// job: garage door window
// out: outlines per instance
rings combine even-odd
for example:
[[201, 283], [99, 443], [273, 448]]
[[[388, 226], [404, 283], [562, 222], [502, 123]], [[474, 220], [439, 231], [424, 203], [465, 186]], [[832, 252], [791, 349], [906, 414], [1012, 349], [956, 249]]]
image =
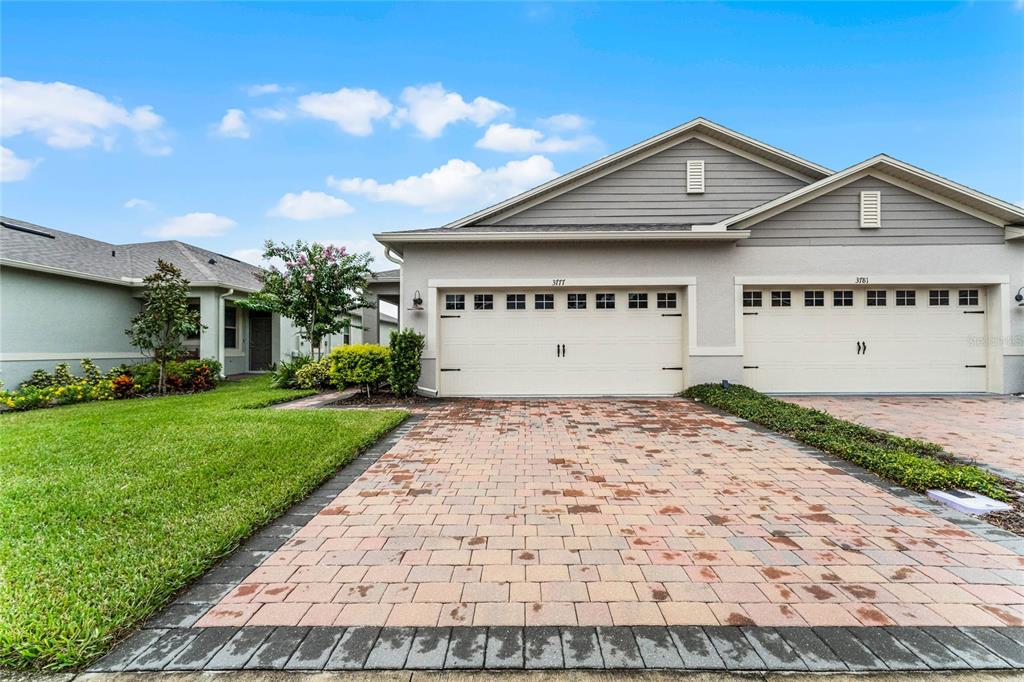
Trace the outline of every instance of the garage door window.
[[869, 290], [867, 293], [867, 297], [866, 302], [868, 307], [885, 307], [887, 304], [887, 292], [884, 290]]
[[912, 307], [916, 305], [916, 292], [913, 290], [896, 290], [895, 295], [896, 306]]
[[554, 310], [554, 298], [553, 294], [535, 294], [535, 309], [540, 310]]
[[787, 291], [771, 291], [771, 303], [772, 307], [791, 307], [791, 292]]
[[597, 293], [595, 297], [596, 299], [596, 309], [615, 309], [615, 293]]
[[837, 290], [833, 292], [833, 303], [834, 307], [853, 307], [853, 290]]
[[631, 309], [648, 309], [648, 295], [645, 293], [628, 293], [628, 307]]
[[506, 306], [508, 310], [526, 310], [526, 294], [506, 294]]
[[743, 291], [743, 307], [756, 307], [758, 308], [762, 306], [762, 292], [758, 291]]
[[676, 293], [672, 292], [666, 292], [662, 293], [657, 293], [657, 307], [660, 309], [675, 309], [677, 304], [676, 299]]
[[824, 307], [824, 291], [816, 290], [804, 291], [804, 307]]
[[587, 295], [584, 293], [569, 293], [567, 300], [567, 308], [573, 310], [586, 309], [587, 305]]
[[474, 310], [493, 310], [494, 306], [492, 294], [474, 294]]
[[960, 306], [975, 306], [979, 305], [979, 293], [977, 289], [969, 289], [965, 290], [959, 290], [958, 302]]
[[445, 304], [446, 310], [465, 310], [465, 296], [462, 294], [447, 294], [445, 297]]
[[950, 302], [949, 299], [949, 290], [929, 290], [929, 306], [948, 306]]

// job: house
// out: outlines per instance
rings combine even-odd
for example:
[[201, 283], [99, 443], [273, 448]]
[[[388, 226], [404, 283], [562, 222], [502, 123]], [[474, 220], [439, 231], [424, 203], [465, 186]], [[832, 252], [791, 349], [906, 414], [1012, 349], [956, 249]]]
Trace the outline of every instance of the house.
[[401, 324], [427, 335], [419, 389], [434, 395], [670, 395], [696, 383], [729, 380], [771, 392], [1015, 392], [1024, 390], [1024, 310], [1015, 299], [1024, 284], [1024, 209], [882, 154], [836, 172], [700, 117], [512, 198], [438, 228], [387, 232], [375, 235], [399, 268]]
[[[191, 355], [220, 360], [226, 374], [262, 371], [299, 353], [309, 354], [308, 343], [302, 342], [289, 320], [276, 314], [248, 311], [235, 303], [260, 289], [257, 267], [177, 240], [117, 245], [5, 217], [0, 219], [0, 376], [6, 386], [13, 388], [38, 368], [50, 370], [63, 361], [75, 368], [82, 357], [92, 358], [102, 369], [145, 360], [131, 345], [125, 331], [140, 309], [141, 279], [153, 272], [158, 258], [175, 264], [190, 282], [192, 304], [199, 309], [204, 330], [184, 343]], [[348, 342], [340, 335], [326, 339], [326, 347]]]

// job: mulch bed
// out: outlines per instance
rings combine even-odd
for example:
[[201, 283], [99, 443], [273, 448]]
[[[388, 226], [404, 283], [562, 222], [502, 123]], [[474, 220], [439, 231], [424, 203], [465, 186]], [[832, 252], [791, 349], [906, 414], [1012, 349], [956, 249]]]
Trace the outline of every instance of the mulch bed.
[[1024, 485], [1003, 478], [1004, 485], [1013, 492], [1017, 493], [1017, 497], [1009, 502], [1012, 507], [1009, 511], [991, 513], [980, 517], [991, 524], [1018, 535], [1024, 537], [1024, 496], [1021, 496], [1024, 491]]
[[347, 408], [356, 407], [424, 407], [438, 404], [442, 402], [437, 399], [418, 395], [414, 395], [402, 398], [396, 397], [388, 390], [381, 390], [372, 393], [369, 397], [364, 393], [359, 393], [333, 404], [333, 407]]

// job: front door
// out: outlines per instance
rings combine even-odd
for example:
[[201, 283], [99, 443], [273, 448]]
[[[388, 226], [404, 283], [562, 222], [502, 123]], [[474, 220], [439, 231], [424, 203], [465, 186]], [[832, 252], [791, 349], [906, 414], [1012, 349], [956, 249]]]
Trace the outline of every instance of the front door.
[[249, 343], [249, 371], [259, 371], [270, 370], [272, 363], [272, 334], [271, 313], [261, 312], [252, 311], [249, 315], [250, 324]]

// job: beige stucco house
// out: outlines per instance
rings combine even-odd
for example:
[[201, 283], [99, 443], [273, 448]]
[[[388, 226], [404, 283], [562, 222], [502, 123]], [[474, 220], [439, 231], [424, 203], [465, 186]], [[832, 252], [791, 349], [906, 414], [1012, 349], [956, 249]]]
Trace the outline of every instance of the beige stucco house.
[[696, 119], [498, 204], [438, 228], [386, 232], [375, 235], [401, 270], [398, 300], [402, 325], [426, 334], [420, 389], [435, 395], [668, 395], [696, 383], [727, 380], [774, 392], [1014, 392], [1024, 390], [1024, 309], [1016, 299], [1024, 286], [1024, 209], [882, 154], [837, 172], [701, 118]]

